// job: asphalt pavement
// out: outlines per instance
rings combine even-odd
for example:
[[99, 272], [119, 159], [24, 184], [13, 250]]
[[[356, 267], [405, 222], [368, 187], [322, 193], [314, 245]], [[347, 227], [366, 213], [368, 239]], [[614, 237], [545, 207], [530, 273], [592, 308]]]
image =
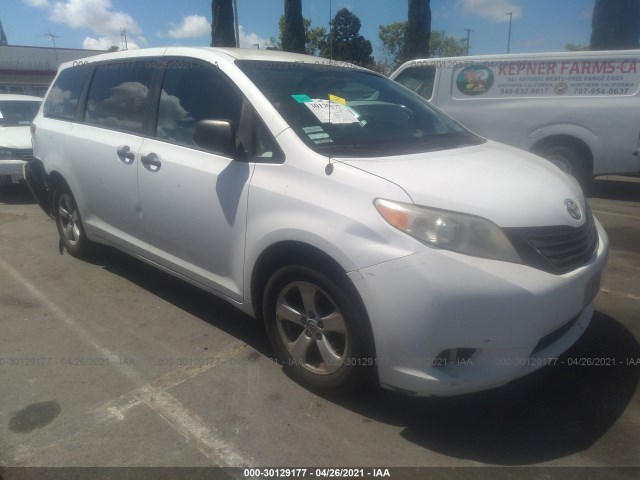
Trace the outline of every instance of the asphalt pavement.
[[[81, 467], [140, 466], [169, 467], [240, 466], [318, 467], [327, 466], [434, 467], [521, 466], [552, 467], [640, 467], [640, 397], [637, 391], [640, 369], [640, 185], [638, 178], [606, 177], [597, 180], [589, 203], [610, 236], [612, 250], [608, 269], [596, 302], [596, 314], [587, 332], [558, 363], [496, 390], [453, 398], [411, 398], [373, 388], [344, 398], [321, 397], [295, 384], [274, 361], [262, 325], [213, 296], [112, 249], [101, 248], [88, 260], [79, 260], [61, 251], [54, 223], [35, 204], [24, 186], [0, 186], [0, 467]], [[637, 475], [637, 470], [607, 470], [613, 476]]]

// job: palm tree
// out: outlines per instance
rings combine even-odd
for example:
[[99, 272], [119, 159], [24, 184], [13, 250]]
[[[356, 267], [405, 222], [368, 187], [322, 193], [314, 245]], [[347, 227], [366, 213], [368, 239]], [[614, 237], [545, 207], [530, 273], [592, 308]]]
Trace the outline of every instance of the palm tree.
[[301, 0], [285, 0], [284, 9], [284, 28], [282, 34], [282, 49], [286, 51], [298, 53], [305, 53], [305, 45], [306, 41], [305, 34], [304, 22], [302, 14], [302, 7]]
[[237, 47], [236, 41], [234, 23], [234, 14], [232, 0], [212, 0], [212, 37], [211, 46], [222, 47]]

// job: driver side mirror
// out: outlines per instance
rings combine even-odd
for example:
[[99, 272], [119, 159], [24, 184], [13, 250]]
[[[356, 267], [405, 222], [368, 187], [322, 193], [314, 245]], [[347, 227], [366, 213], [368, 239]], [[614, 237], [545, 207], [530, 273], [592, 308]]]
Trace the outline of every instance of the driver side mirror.
[[231, 121], [227, 120], [202, 120], [197, 122], [193, 130], [192, 139], [197, 146], [205, 150], [228, 157], [235, 158], [236, 153], [234, 129]]

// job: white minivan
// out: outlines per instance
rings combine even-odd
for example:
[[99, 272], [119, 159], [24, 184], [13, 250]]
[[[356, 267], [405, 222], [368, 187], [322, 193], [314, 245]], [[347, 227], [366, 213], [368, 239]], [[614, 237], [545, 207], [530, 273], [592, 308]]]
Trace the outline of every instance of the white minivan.
[[623, 174], [638, 175], [640, 171], [640, 50], [579, 52], [476, 56], [408, 61], [392, 74], [391, 78], [418, 93], [477, 134], [541, 155], [575, 176], [586, 187], [593, 176], [608, 174]]
[[259, 50], [172, 47], [112, 53], [62, 65], [31, 128], [36, 159], [26, 170], [27, 181], [43, 209], [54, 218], [62, 243], [70, 254], [83, 255], [93, 243], [108, 244], [219, 296], [250, 315], [263, 319], [276, 356], [295, 380], [313, 389], [342, 390], [372, 377], [384, 387], [415, 395], [452, 395], [499, 386], [555, 361], [588, 327], [608, 254], [608, 239], [574, 179], [538, 156], [478, 137], [404, 87], [371, 71], [310, 56]]
[[24, 95], [0, 94], [0, 185], [17, 182], [23, 180], [23, 168], [26, 163], [33, 159], [32, 152], [32, 144], [30, 132], [30, 125], [40, 106], [43, 98]]

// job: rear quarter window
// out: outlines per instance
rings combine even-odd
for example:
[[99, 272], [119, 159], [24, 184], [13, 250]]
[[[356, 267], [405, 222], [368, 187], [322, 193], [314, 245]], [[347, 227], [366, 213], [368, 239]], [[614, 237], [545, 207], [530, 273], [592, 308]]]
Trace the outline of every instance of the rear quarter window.
[[44, 116], [70, 120], [74, 120], [77, 105], [86, 80], [90, 71], [88, 67], [71, 67], [60, 72], [48, 94], [44, 104], [43, 111]]

